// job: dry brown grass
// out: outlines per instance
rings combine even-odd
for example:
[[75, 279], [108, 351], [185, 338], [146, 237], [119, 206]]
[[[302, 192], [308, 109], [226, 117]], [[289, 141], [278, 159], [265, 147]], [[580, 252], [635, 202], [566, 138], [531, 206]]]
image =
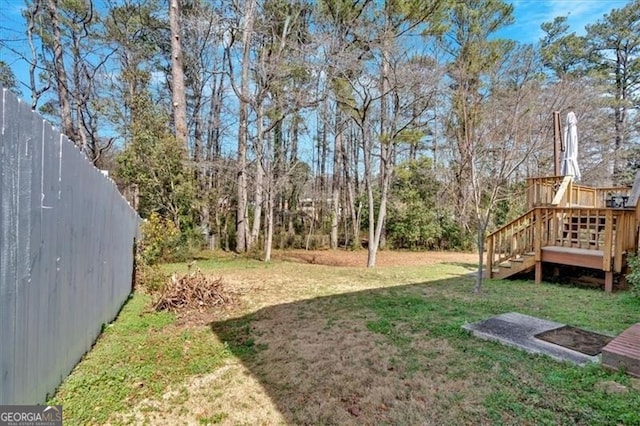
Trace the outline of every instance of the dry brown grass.
[[115, 415], [112, 423], [136, 424], [181, 425], [223, 424], [236, 425], [278, 425], [287, 423], [260, 383], [243, 364], [237, 361], [227, 363], [208, 375], [194, 377], [176, 388], [169, 390], [158, 400], [147, 399], [140, 402], [127, 413]]
[[[378, 253], [376, 268], [366, 268], [367, 250], [352, 251], [336, 250], [306, 251], [302, 250], [287, 250], [274, 252], [274, 259], [282, 261], [271, 268], [246, 268], [229, 271], [225, 270], [220, 272], [231, 290], [241, 294], [242, 313], [252, 312], [264, 307], [317, 297], [341, 294], [384, 287], [408, 285], [431, 279], [448, 278], [447, 274], [430, 276], [416, 275], [416, 271], [428, 266], [449, 263], [467, 265], [458, 269], [464, 273], [470, 271], [469, 266], [477, 262], [477, 254], [449, 252], [404, 252], [382, 251]], [[456, 272], [451, 277], [459, 276], [461, 272]]]
[[[272, 268], [226, 270], [221, 273], [226, 287], [240, 295], [240, 308], [213, 313], [196, 313], [178, 320], [177, 327], [202, 327], [211, 322], [215, 333], [224, 339], [224, 323], [251, 313], [257, 315], [248, 332], [254, 339], [253, 346], [261, 348], [256, 356], [228, 364], [208, 374], [200, 376], [167, 391], [161, 400], [145, 400], [114, 421], [157, 424], [378, 424], [382, 422], [423, 423], [429, 418], [436, 424], [446, 420], [446, 413], [438, 412], [436, 399], [454, 398], [470, 386], [468, 382], [447, 379], [441, 363], [452, 349], [445, 340], [426, 339], [420, 343], [432, 353], [439, 354], [429, 375], [407, 373], [398, 358], [402, 356], [395, 347], [379, 335], [367, 329], [366, 324], [375, 317], [332, 307], [330, 303], [314, 303], [313, 298], [415, 283], [415, 276], [393, 267], [404, 266], [405, 270], [445, 262], [471, 263], [476, 255], [445, 252], [427, 253], [403, 252], [379, 252], [377, 269], [365, 269], [366, 251], [298, 251], [278, 252], [276, 258], [285, 261]], [[347, 267], [342, 272], [337, 266]]]
[[251, 334], [256, 336], [255, 345], [263, 348], [254, 359], [231, 362], [208, 374], [196, 377], [166, 392], [160, 400], [144, 400], [126, 414], [115, 417], [115, 421], [130, 424], [223, 424], [227, 425], [330, 424], [354, 425], [359, 424], [446, 424], [456, 418], [465, 423], [485, 419], [485, 414], [477, 400], [484, 394], [478, 388], [478, 384], [467, 378], [452, 378], [448, 376], [448, 359], [454, 350], [445, 339], [430, 339], [426, 336], [414, 345], [414, 349], [429, 352], [431, 359], [427, 371], [410, 374], [399, 359], [402, 355], [395, 346], [366, 328], [367, 316], [355, 318], [347, 312], [339, 312], [340, 319], [328, 325], [327, 306], [308, 307], [303, 303], [297, 306], [279, 305], [260, 312], [251, 329]]
[[[398, 251], [378, 251], [376, 258], [376, 267], [381, 268], [393, 266], [423, 266], [446, 262], [477, 262], [478, 258], [477, 254], [470, 253], [448, 252], [420, 252]], [[290, 261], [331, 266], [352, 267], [365, 267], [367, 260], [367, 250], [348, 251], [340, 250], [321, 250], [317, 251], [297, 250], [287, 250], [285, 251], [276, 251], [274, 257], [278, 259]]]
[[[623, 297], [563, 287], [522, 282], [488, 281], [482, 295], [472, 295], [473, 279], [466, 274], [474, 270], [475, 255], [451, 253], [380, 253], [380, 266], [372, 270], [364, 268], [365, 252], [295, 252], [278, 253], [279, 260], [268, 264], [244, 257], [204, 257], [198, 264], [216, 278], [221, 277], [230, 291], [237, 295], [237, 304], [214, 312], [193, 312], [175, 319], [167, 313], [145, 313], [138, 294], [123, 311], [131, 311], [95, 349], [59, 395], [70, 424], [104, 423], [106, 418], [112, 424], [267, 424], [459, 424], [639, 424], [640, 392], [637, 383], [594, 367], [578, 368], [473, 338], [461, 330], [461, 325], [499, 313], [517, 311], [604, 332], [608, 330], [621, 331], [637, 318], [637, 307]], [[629, 389], [625, 394], [603, 394], [594, 384], [614, 381]], [[184, 271], [186, 264], [166, 267]]]
[[435, 402], [450, 398], [454, 400], [459, 397], [468, 407], [457, 410], [467, 413], [475, 411], [473, 383], [466, 380], [447, 377], [447, 359], [453, 350], [445, 340], [425, 338], [419, 342], [433, 357], [428, 372], [409, 373], [401, 360], [402, 355], [397, 348], [380, 335], [367, 330], [366, 322], [374, 317], [361, 316], [342, 310], [329, 314], [338, 318], [334, 321], [326, 319], [330, 307], [323, 304], [312, 306], [301, 304], [297, 306], [278, 306], [270, 308], [265, 316], [256, 321], [252, 333], [257, 336], [256, 343], [264, 347], [251, 369], [261, 377], [265, 391], [278, 401], [278, 408], [290, 424], [445, 424], [453, 414], [442, 410], [442, 404]]

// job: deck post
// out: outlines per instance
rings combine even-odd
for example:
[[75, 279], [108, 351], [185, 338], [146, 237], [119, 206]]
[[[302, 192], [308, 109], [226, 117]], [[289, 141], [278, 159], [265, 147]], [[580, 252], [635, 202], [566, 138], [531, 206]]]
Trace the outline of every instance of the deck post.
[[602, 269], [606, 272], [610, 272], [612, 269], [612, 262], [613, 246], [613, 213], [611, 209], [607, 209], [605, 213], [605, 233], [604, 237], [603, 258], [603, 265]]
[[543, 226], [542, 217], [543, 216], [541, 208], [537, 208], [535, 212], [536, 213], [534, 225], [534, 248], [535, 270], [535, 283], [540, 284], [542, 280], [542, 258], [541, 254], [542, 248], [542, 235], [543, 231], [542, 226]]
[[494, 247], [495, 239], [494, 235], [490, 235], [487, 242], [488, 243], [487, 252], [487, 257], [486, 262], [487, 272], [485, 276], [490, 279], [493, 278], [493, 271], [494, 251]]
[[536, 261], [535, 264], [535, 284], [541, 284], [542, 278], [542, 262], [540, 261]]
[[611, 294], [613, 289], [613, 271], [606, 271], [605, 274], [605, 292]]
[[534, 233], [533, 237], [534, 241], [534, 251], [535, 261], [537, 262], [541, 261], [542, 237], [543, 230], [542, 215], [542, 208], [535, 208], [534, 225]]
[[627, 281], [626, 274], [629, 272], [628, 269], [627, 267], [624, 272], [620, 274], [619, 283], [620, 288], [625, 289], [627, 289]]

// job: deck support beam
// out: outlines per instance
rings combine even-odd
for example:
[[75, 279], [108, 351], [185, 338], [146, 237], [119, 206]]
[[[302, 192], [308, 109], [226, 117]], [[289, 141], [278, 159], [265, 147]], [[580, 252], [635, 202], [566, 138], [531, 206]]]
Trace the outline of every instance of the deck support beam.
[[605, 292], [611, 294], [613, 289], [613, 271], [605, 271]]
[[620, 288], [625, 289], [625, 291], [628, 287], [627, 286], [627, 278], [626, 276], [629, 272], [629, 268], [627, 267], [620, 275], [619, 280], [619, 284]]
[[536, 261], [535, 264], [535, 283], [537, 284], [541, 284], [542, 278], [542, 262], [540, 261]]

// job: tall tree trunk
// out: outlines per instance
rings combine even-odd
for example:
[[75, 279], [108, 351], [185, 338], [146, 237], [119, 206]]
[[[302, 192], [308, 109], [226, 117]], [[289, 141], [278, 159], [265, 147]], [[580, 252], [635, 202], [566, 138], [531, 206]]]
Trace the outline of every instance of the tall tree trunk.
[[616, 63], [615, 78], [616, 100], [616, 104], [614, 112], [615, 128], [614, 165], [613, 163], [613, 177], [616, 184], [621, 177], [622, 170], [620, 165], [621, 161], [620, 155], [624, 144], [625, 134], [625, 127], [626, 109], [624, 103], [626, 99], [625, 80], [623, 77], [625, 57], [619, 48], [616, 53], [617, 60]]
[[265, 252], [264, 261], [268, 263], [271, 259], [273, 241], [274, 225], [274, 213], [272, 187], [271, 182], [267, 191], [267, 211], [266, 215], [267, 217], [267, 221], [265, 243]]
[[251, 233], [251, 237], [248, 242], [247, 250], [251, 250], [254, 244], [258, 241], [259, 237], [262, 217], [263, 198], [264, 190], [264, 166], [265, 162], [264, 153], [264, 139], [263, 130], [264, 108], [262, 101], [258, 107], [257, 127], [256, 154], [256, 169], [254, 195], [254, 203], [255, 203], [253, 220]]
[[340, 213], [340, 191], [341, 185], [342, 163], [343, 150], [342, 145], [342, 127], [340, 122], [341, 118], [341, 114], [339, 108], [336, 106], [334, 126], [334, 132], [335, 136], [334, 143], [333, 173], [332, 184], [332, 206], [331, 229], [330, 247], [333, 249], [337, 249], [338, 245], [338, 232]]
[[[375, 250], [384, 249], [386, 245], [386, 214], [387, 190], [389, 179], [389, 173], [393, 163], [391, 152], [392, 141], [388, 139], [392, 136], [390, 112], [391, 104], [388, 100], [388, 94], [390, 90], [389, 76], [390, 72], [389, 55], [389, 41], [385, 40], [383, 45], [381, 75], [381, 95], [380, 102], [381, 106], [380, 115], [380, 129], [381, 133], [380, 148], [381, 157], [379, 183], [381, 190], [381, 197], [378, 215], [378, 222], [376, 226]], [[386, 10], [390, 2], [385, 2], [385, 8]]]
[[[226, 209], [220, 203], [222, 181], [222, 174], [219, 170], [222, 162], [221, 157], [221, 141], [222, 137], [221, 128], [221, 116], [224, 88], [224, 72], [219, 73], [219, 80], [216, 80], [216, 75], [213, 76], [213, 92], [211, 96], [209, 121], [207, 125], [207, 146], [204, 154], [207, 183], [207, 193], [204, 201], [208, 207], [208, 211], [213, 210], [216, 227], [216, 231], [219, 238], [223, 236], [222, 228], [220, 225], [220, 215], [223, 214], [227, 215]], [[228, 49], [224, 49], [221, 64], [226, 64]], [[225, 235], [225, 247], [228, 247], [228, 240]]]
[[[393, 170], [393, 164], [392, 159], [394, 155], [395, 147], [394, 143], [389, 142], [387, 146], [382, 147], [382, 151], [381, 162], [383, 166], [382, 172], [383, 176], [380, 190], [381, 194], [375, 233], [373, 248], [369, 248], [369, 250], [375, 250], [377, 253], [378, 248], [382, 248], [382, 239], [385, 235], [384, 230], [385, 226], [389, 187]], [[373, 258], [375, 262], [375, 254]], [[374, 264], [370, 266], [375, 266], [375, 263]]]
[[375, 225], [376, 221], [375, 214], [375, 202], [373, 190], [372, 151], [372, 143], [369, 137], [363, 126], [362, 135], [364, 170], [365, 189], [367, 194], [368, 210], [368, 220], [369, 224], [368, 229], [368, 240], [367, 249], [368, 253], [367, 260], [367, 267], [371, 268], [375, 266], [377, 251], [377, 244], [375, 232]]
[[[378, 207], [377, 218], [374, 209], [373, 191], [371, 185], [373, 178], [371, 170], [371, 157], [373, 153], [373, 147], [372, 136], [363, 133], [365, 150], [363, 154], [365, 158], [365, 179], [367, 183], [367, 192], [369, 200], [369, 238], [367, 267], [374, 267], [378, 249], [386, 244], [385, 226], [386, 218], [386, 208], [388, 196], [388, 190], [393, 169], [395, 151], [393, 138], [394, 132], [391, 116], [391, 109], [395, 105], [389, 101], [390, 83], [390, 72], [389, 53], [391, 49], [391, 40], [385, 39], [382, 46], [382, 62], [380, 70], [380, 134], [379, 147], [380, 153], [379, 176], [378, 182], [380, 191], [380, 203]], [[388, 9], [389, 3], [385, 1], [385, 11], [388, 19]], [[367, 144], [366, 140], [371, 140]]]
[[[319, 224], [325, 224], [325, 215], [327, 214], [328, 204], [327, 205], [328, 191], [327, 185], [328, 179], [327, 173], [328, 151], [328, 133], [327, 106], [327, 102], [323, 102], [321, 110], [323, 117], [323, 123], [319, 137], [320, 144], [319, 155], [319, 170], [320, 174], [319, 189], [319, 196], [313, 201], [318, 203], [317, 215], [314, 210], [314, 219], [318, 221]], [[320, 231], [325, 231], [321, 227]]]
[[27, 22], [27, 29], [26, 33], [31, 55], [29, 63], [29, 86], [31, 94], [31, 109], [35, 111], [37, 108], [39, 100], [43, 93], [49, 89], [50, 81], [47, 81], [46, 85], [40, 89], [37, 88], [37, 84], [36, 71], [38, 67], [39, 58], [34, 41], [34, 35], [36, 24], [36, 17], [38, 16], [41, 5], [40, 1], [35, 1], [32, 5], [25, 10], [24, 15]]
[[58, 94], [62, 132], [75, 143], [79, 142], [74, 126], [72, 116], [68, 85], [68, 79], [64, 63], [62, 39], [59, 18], [57, 10], [58, 4], [58, 0], [47, 0], [47, 9], [51, 23], [53, 35], [52, 41], [53, 45], [55, 78]]
[[268, 133], [264, 137], [264, 150], [263, 152], [265, 173], [266, 199], [265, 228], [264, 257], [264, 261], [267, 262], [271, 260], [274, 230], [274, 215], [275, 193], [274, 189], [275, 185], [275, 172], [274, 163], [275, 161], [274, 140]]
[[484, 268], [484, 251], [485, 243], [486, 227], [486, 223], [484, 223], [478, 227], [477, 239], [478, 259], [478, 266], [475, 285], [474, 286], [474, 293], [479, 294], [482, 288]]
[[243, 52], [241, 76], [241, 90], [239, 102], [239, 119], [238, 142], [237, 165], [237, 203], [236, 226], [236, 252], [247, 252], [248, 225], [246, 168], [247, 154], [248, 126], [248, 113], [249, 79], [251, 36], [253, 32], [253, 27], [255, 16], [256, 0], [247, 0], [246, 8], [243, 23], [244, 21], [242, 40]]
[[172, 81], [172, 102], [176, 141], [186, 149], [187, 139], [187, 125], [186, 102], [181, 35], [181, 27], [180, 4], [181, 0], [170, 0], [169, 5], [169, 14], [171, 38], [171, 59]]
[[219, 189], [221, 186], [219, 168], [221, 164], [220, 155], [220, 149], [221, 131], [220, 133], [221, 117], [222, 92], [224, 73], [220, 73], [220, 81], [216, 82], [216, 77], [214, 76], [212, 87], [213, 91], [211, 95], [210, 106], [210, 113], [207, 125], [206, 146], [203, 150], [203, 168], [202, 168], [205, 190], [203, 202], [203, 222], [206, 216], [211, 217], [213, 214], [213, 222], [215, 227], [215, 231], [217, 238], [217, 245], [221, 247], [222, 230], [221, 221], [222, 207], [219, 201], [221, 195]]
[[352, 220], [350, 221], [353, 234], [353, 240], [351, 244], [352, 248], [357, 249], [361, 248], [360, 234], [359, 229], [359, 209], [356, 209], [356, 191], [351, 172], [351, 160], [357, 165], [357, 155], [350, 156], [355, 148], [353, 141], [353, 134], [350, 134], [350, 145], [349, 149], [343, 149], [343, 169], [344, 173], [347, 199], [349, 211]]
[[[294, 173], [294, 169], [297, 165], [298, 159], [298, 147], [299, 125], [299, 117], [293, 115], [291, 126], [291, 153], [288, 170], [289, 173]], [[298, 211], [300, 194], [300, 189], [299, 182], [292, 182], [291, 191], [289, 198], [289, 208], [290, 212], [289, 217], [288, 232], [291, 236], [295, 234], [294, 221], [294, 214]]]

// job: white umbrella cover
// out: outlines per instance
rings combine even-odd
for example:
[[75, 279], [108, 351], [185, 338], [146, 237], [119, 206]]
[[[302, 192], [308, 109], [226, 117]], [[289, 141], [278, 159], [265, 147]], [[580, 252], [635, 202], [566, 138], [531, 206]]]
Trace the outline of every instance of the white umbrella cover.
[[580, 180], [581, 176], [579, 167], [577, 161], [578, 149], [577, 119], [574, 112], [568, 112], [566, 120], [566, 124], [564, 130], [564, 135], [565, 149], [562, 160], [561, 167], [561, 174], [565, 176], [573, 176], [575, 180]]

